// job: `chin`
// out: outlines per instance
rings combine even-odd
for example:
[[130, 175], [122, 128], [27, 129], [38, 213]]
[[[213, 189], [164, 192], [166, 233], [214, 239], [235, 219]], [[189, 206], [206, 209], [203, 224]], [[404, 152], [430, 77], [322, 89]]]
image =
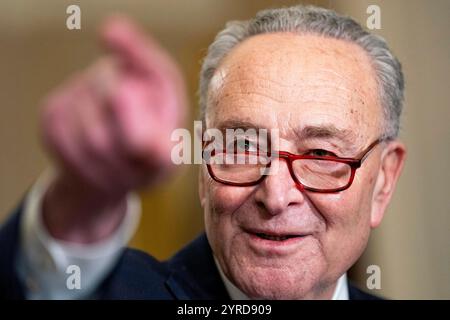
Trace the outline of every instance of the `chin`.
[[230, 277], [235, 285], [251, 299], [289, 300], [308, 299], [312, 299], [320, 295], [321, 281], [321, 277], [325, 269], [319, 265], [314, 266], [311, 270], [312, 265], [307, 265], [301, 263], [297, 264], [273, 266], [237, 265], [230, 268], [231, 273]]

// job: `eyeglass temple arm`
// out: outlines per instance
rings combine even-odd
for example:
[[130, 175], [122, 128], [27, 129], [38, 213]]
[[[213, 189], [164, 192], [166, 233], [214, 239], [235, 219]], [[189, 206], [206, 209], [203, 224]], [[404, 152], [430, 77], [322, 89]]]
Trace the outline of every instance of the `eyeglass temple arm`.
[[360, 163], [364, 163], [362, 162], [369, 156], [371, 152], [375, 147], [376, 146], [381, 143], [391, 139], [390, 137], [382, 137], [376, 140], [371, 144], [369, 146], [364, 153], [360, 159]]

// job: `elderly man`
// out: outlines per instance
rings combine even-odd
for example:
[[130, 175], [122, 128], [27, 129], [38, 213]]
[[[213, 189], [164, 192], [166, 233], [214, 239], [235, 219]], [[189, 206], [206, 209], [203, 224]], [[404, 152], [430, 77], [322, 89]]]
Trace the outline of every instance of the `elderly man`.
[[[139, 204], [131, 192], [140, 187], [155, 184], [172, 170], [170, 135], [184, 117], [185, 99], [183, 85], [179, 72], [166, 53], [124, 18], [111, 18], [101, 30], [101, 37], [110, 54], [54, 91], [44, 103], [42, 122], [45, 143], [58, 164], [53, 172], [42, 177], [32, 188], [22, 204], [0, 232], [2, 258], [0, 275], [1, 295], [10, 298], [93, 298], [204, 299], [224, 298], [279, 299], [369, 299], [374, 297], [358, 290], [347, 282], [346, 273], [364, 251], [371, 229], [379, 225], [393, 193], [405, 159], [405, 147], [397, 139], [403, 96], [403, 78], [400, 65], [381, 38], [370, 34], [349, 18], [318, 7], [295, 7], [262, 11], [253, 20], [228, 23], [210, 46], [201, 71], [200, 88], [201, 116], [205, 129], [277, 129], [276, 152], [260, 152], [259, 145], [247, 137], [233, 142], [241, 148], [213, 152], [202, 164], [199, 177], [199, 196], [204, 212], [206, 232], [166, 262], [160, 262], [145, 253], [123, 248], [133, 233], [138, 218]], [[239, 164], [214, 162], [218, 155], [245, 160]], [[68, 278], [78, 268], [82, 283], [70, 282]], [[255, 154], [257, 162], [246, 161]]]

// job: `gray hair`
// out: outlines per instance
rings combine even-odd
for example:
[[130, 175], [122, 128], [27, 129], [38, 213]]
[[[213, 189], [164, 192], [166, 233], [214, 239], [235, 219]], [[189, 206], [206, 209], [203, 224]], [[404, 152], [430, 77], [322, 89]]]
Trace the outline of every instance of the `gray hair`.
[[340, 15], [333, 11], [313, 6], [298, 5], [289, 8], [269, 9], [258, 12], [254, 19], [243, 21], [234, 21], [228, 22], [223, 30], [218, 33], [214, 41], [209, 47], [201, 69], [199, 91], [200, 115], [204, 121], [206, 112], [209, 84], [222, 59], [238, 44], [248, 38], [257, 34], [281, 32], [308, 33], [349, 41], [358, 45], [370, 56], [376, 74], [380, 101], [383, 108], [384, 120], [384, 138], [393, 138], [398, 136], [401, 111], [404, 97], [404, 80], [400, 63], [389, 49], [384, 39], [365, 30], [350, 17]]

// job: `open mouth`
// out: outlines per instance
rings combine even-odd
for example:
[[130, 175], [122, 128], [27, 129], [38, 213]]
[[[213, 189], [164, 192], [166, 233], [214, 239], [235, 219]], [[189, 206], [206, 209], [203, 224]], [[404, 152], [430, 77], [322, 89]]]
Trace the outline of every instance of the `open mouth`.
[[246, 233], [257, 243], [265, 245], [289, 244], [293, 244], [302, 239], [306, 237], [311, 234], [308, 232], [301, 232], [297, 230], [288, 230], [287, 228], [283, 230], [279, 230], [258, 228], [243, 228]]
[[265, 240], [278, 241], [283, 241], [294, 238], [303, 237], [300, 235], [291, 235], [279, 236], [271, 235], [263, 233], [255, 233], [256, 236], [260, 238]]

